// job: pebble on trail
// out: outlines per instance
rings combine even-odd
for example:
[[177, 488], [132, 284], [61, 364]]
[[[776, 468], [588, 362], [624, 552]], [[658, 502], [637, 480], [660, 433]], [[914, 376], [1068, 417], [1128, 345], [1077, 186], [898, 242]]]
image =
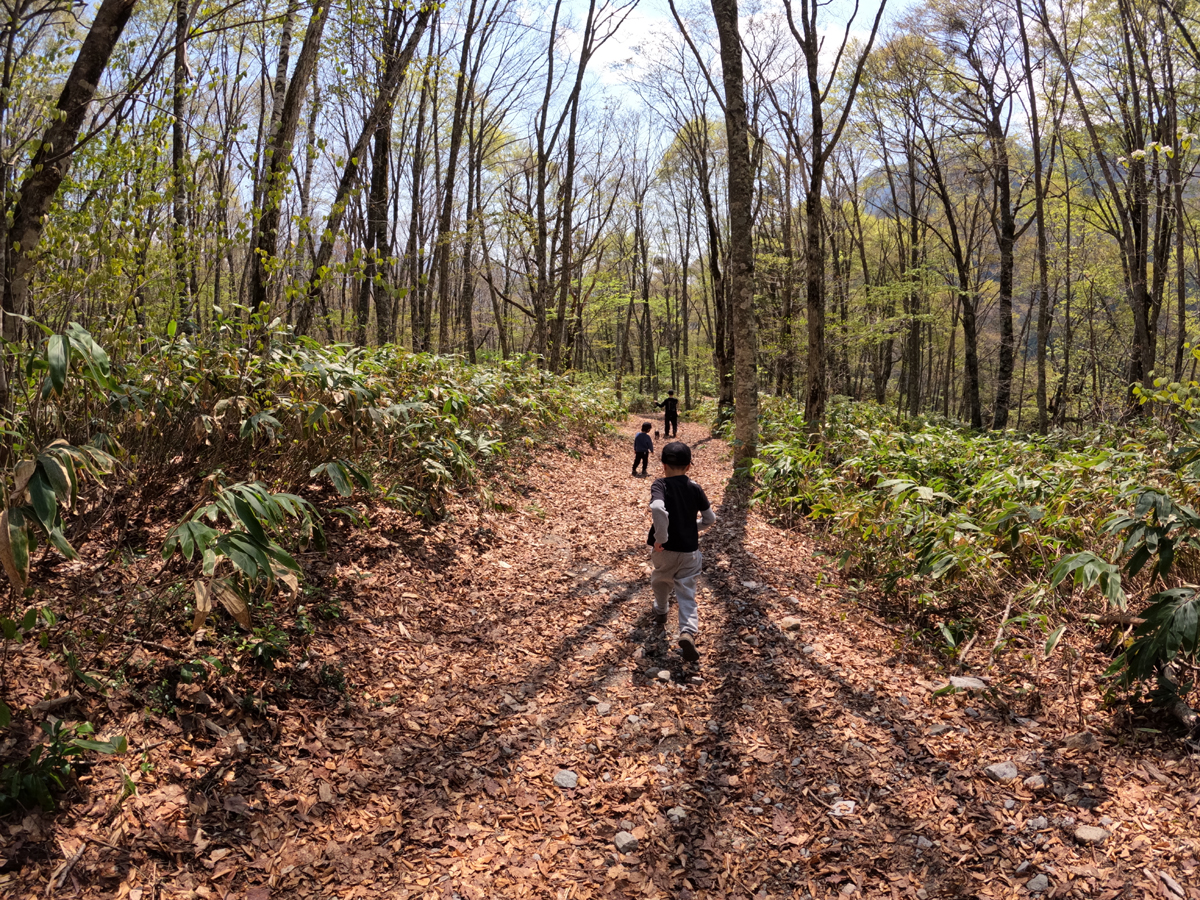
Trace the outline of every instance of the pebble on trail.
[[1002, 783], [1014, 781], [1019, 777], [1019, 771], [1015, 763], [1011, 761], [1003, 761], [1003, 762], [992, 764], [985, 769], [985, 773], [994, 781]]
[[637, 851], [639, 844], [638, 840], [634, 835], [627, 831], [619, 831], [613, 840], [617, 850], [621, 853], [631, 853]]

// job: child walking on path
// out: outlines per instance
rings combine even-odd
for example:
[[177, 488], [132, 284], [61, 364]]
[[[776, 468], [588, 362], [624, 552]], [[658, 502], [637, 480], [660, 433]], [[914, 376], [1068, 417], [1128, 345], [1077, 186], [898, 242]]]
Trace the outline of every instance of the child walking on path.
[[665, 438], [677, 437], [678, 431], [678, 400], [675, 396], [675, 392], [672, 390], [668, 392], [668, 397], [655, 405], [664, 409], [664, 427], [663, 434]]
[[661, 456], [665, 475], [652, 483], [650, 509], [654, 520], [646, 542], [653, 547], [651, 584], [654, 595], [654, 625], [660, 631], [666, 627], [670, 591], [674, 588], [678, 606], [679, 633], [678, 643], [681, 654], [689, 663], [699, 660], [696, 642], [699, 626], [698, 607], [695, 599], [697, 578], [701, 571], [702, 557], [698, 544], [699, 532], [706, 529], [717, 520], [703, 489], [686, 476], [691, 466], [691, 452], [686, 443], [676, 441], [665, 444]]
[[649, 456], [653, 451], [653, 442], [649, 433], [652, 427], [651, 422], [644, 422], [639, 433], [635, 437], [634, 443], [635, 457], [631, 474], [636, 476], [639, 463], [641, 464], [643, 477], [647, 474]]

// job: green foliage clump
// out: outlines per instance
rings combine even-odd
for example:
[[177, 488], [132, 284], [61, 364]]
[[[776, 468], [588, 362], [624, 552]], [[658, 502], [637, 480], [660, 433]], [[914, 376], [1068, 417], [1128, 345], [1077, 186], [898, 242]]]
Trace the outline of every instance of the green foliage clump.
[[0, 814], [5, 814], [14, 809], [38, 806], [47, 812], [56, 808], [55, 793], [65, 790], [77, 760], [90, 751], [110, 755], [124, 754], [129, 749], [125, 736], [119, 736], [103, 741], [92, 740], [89, 736], [94, 734], [94, 728], [88, 721], [69, 725], [57, 719], [51, 719], [40, 726], [47, 736], [47, 742], [34, 747], [25, 758], [0, 765]]
[[1037, 437], [1010, 433], [979, 433], [944, 420], [926, 417], [906, 418], [872, 404], [839, 401], [831, 407], [828, 426], [818, 441], [809, 441], [801, 409], [778, 403], [767, 404], [763, 413], [763, 438], [754, 472], [761, 485], [758, 497], [790, 517], [801, 516], [820, 522], [845, 543], [844, 564], [854, 563], [894, 591], [901, 582], [958, 582], [986, 591], [998, 585], [1010, 586], [1014, 575], [1042, 577], [1063, 555], [1097, 546], [1105, 536], [1101, 526], [1122, 496], [1125, 482], [1149, 478], [1155, 459], [1147, 443], [1133, 438], [1107, 439], [1102, 435]]
[[[76, 558], [70, 539], [76, 503], [87, 490], [93, 517], [107, 480], [117, 470], [147, 498], [172, 485], [199, 484], [199, 499], [166, 534], [161, 549], [164, 569], [179, 579], [168, 591], [180, 598], [190, 580], [192, 631], [199, 629], [219, 604], [248, 632], [236, 647], [258, 667], [269, 670], [288, 656], [290, 637], [270, 615], [272, 591], [282, 586], [299, 597], [304, 573], [296, 554], [324, 547], [324, 519], [330, 512], [364, 522], [362, 509], [335, 505], [359, 492], [376, 493], [417, 515], [436, 516], [450, 491], [476, 487], [507, 458], [536, 451], [570, 436], [595, 437], [621, 412], [610, 389], [549, 374], [531, 356], [475, 366], [457, 358], [412, 354], [394, 346], [372, 349], [322, 345], [253, 316], [247, 322], [222, 318], [213, 332], [190, 339], [172, 327], [161, 341], [138, 337], [105, 350], [77, 323], [58, 333], [44, 329], [41, 341], [9, 348], [16, 354], [9, 411], [0, 414], [0, 428], [8, 437], [0, 463], [11, 489], [0, 491], [0, 562], [17, 592], [31, 592], [30, 554], [40, 536], [63, 557]], [[71, 760], [84, 751], [123, 752], [123, 744], [86, 740], [91, 725], [49, 724], [49, 742], [0, 770], [0, 806], [50, 804], [71, 772]], [[19, 621], [1, 618], [0, 647], [19, 642], [38, 620], [33, 612]], [[100, 688], [68, 651], [65, 662], [85, 684]], [[319, 618], [337, 618], [341, 612], [333, 599], [316, 607]], [[0, 700], [0, 729], [19, 714]], [[302, 637], [314, 627], [302, 610], [296, 622]]]
[[802, 408], [773, 400], [763, 405], [761, 455], [752, 468], [759, 485], [755, 498], [789, 521], [803, 518], [819, 524], [840, 544], [842, 565], [877, 583], [911, 615], [910, 604], [941, 594], [978, 599], [1045, 596], [1067, 583], [1099, 592], [1105, 606], [1124, 612], [1130, 595], [1146, 605], [1138, 629], [1119, 637], [1124, 650], [1109, 671], [1127, 688], [1153, 678], [1186, 692], [1191, 683], [1178, 681], [1176, 668], [1196, 665], [1200, 588], [1173, 583], [1198, 578], [1200, 519], [1191, 507], [1200, 477], [1192, 461], [1200, 425], [1174, 444], [1149, 421], [1144, 428], [1044, 436], [975, 431], [935, 417], [906, 417], [872, 404], [838, 401], [831, 407], [827, 429], [814, 439], [806, 432]]
[[121, 372], [120, 385], [110, 393], [110, 433], [129, 451], [148, 461], [170, 449], [229, 470], [239, 465], [270, 473], [276, 482], [294, 488], [314, 478], [328, 481], [342, 497], [373, 488], [378, 474], [397, 485], [391, 495], [406, 499], [413, 511], [429, 510], [441, 492], [474, 483], [496, 461], [557, 431], [597, 433], [617, 408], [610, 391], [548, 374], [531, 357], [473, 366], [458, 358], [409, 353], [395, 346], [367, 349], [342, 345], [324, 346], [306, 338], [297, 338], [276, 324], [258, 335], [254, 347], [173, 340], [131, 364], [113, 366]]

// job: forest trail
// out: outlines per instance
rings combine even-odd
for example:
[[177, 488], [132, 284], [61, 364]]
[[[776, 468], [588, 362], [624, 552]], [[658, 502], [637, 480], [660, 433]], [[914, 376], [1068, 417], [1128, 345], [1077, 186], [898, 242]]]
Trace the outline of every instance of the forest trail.
[[[891, 628], [847, 602], [808, 537], [772, 526], [725, 487], [731, 472], [727, 446], [687, 422], [679, 435], [696, 449], [692, 477], [706, 488], [719, 520], [702, 538], [700, 678], [650, 632], [647, 533], [649, 479], [630, 478], [632, 418], [613, 441], [546, 449], [494, 512], [463, 504], [430, 532], [374, 512], [371, 547], [334, 549], [341, 562], [318, 579], [342, 602], [341, 619], [319, 629], [287, 695], [218, 740], [203, 727], [179, 740], [100, 833], [61, 840], [64, 857], [79, 850], [57, 896], [155, 897], [520, 898], [660, 897], [664, 898], [1027, 897], [1031, 880], [1044, 874], [1054, 896], [1161, 896], [1200, 897], [1194, 856], [1195, 766], [1130, 760], [1108, 738], [1066, 740], [1068, 722], [1006, 718], [981, 696], [933, 696], [947, 678], [933, 674]], [[1015, 761], [1020, 777], [1006, 785], [987, 778], [985, 766]], [[1098, 845], [1078, 842], [1077, 825], [1103, 825], [1112, 835]], [[632, 833], [637, 848], [618, 853], [617, 833]], [[1023, 786], [1021, 778], [1041, 774], [1047, 789]]]

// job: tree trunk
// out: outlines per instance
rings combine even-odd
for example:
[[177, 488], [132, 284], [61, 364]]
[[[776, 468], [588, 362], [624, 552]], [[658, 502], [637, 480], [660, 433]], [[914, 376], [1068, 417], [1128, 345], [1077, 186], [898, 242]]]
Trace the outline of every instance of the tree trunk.
[[418, 12], [411, 33], [398, 57], [394, 52], [396, 36], [399, 30], [398, 23], [384, 52], [387, 57], [383, 82], [357, 140], [346, 161], [330, 211], [320, 247], [313, 262], [307, 290], [308, 301], [302, 309], [296, 328], [303, 334], [307, 329], [313, 307], [317, 302], [351, 193], [357, 182], [360, 164], [375, 131], [386, 116], [390, 116], [396, 97], [412, 57], [435, 7], [428, 4]]
[[991, 141], [998, 195], [999, 297], [1000, 340], [996, 392], [993, 414], [992, 429], [1001, 430], [1007, 428], [1011, 403], [1015, 345], [1012, 319], [1014, 260], [1016, 225], [1011, 200], [1011, 181], [1006, 141], [1000, 122], [994, 119], [992, 126]]
[[1036, 339], [1038, 430], [1040, 434], [1046, 434], [1049, 424], [1046, 361], [1050, 323], [1048, 260], [1048, 243], [1045, 220], [1045, 199], [1046, 185], [1044, 180], [1038, 102], [1022, 0], [1017, 0], [1016, 10], [1022, 45], [1027, 90], [1030, 107], [1030, 119], [1034, 169], [1035, 219], [1037, 242], [1038, 288], [1038, 313]]
[[573, 239], [574, 184], [577, 152], [577, 132], [579, 103], [584, 74], [593, 50], [596, 2], [590, 1], [582, 39], [575, 84], [569, 99], [569, 118], [566, 143], [566, 161], [562, 182], [561, 219], [561, 271], [556, 314], [551, 340], [550, 369], [555, 372], [561, 371], [564, 362], [561, 351], [566, 324], [567, 304], [571, 282]]
[[[424, 167], [424, 133], [426, 112], [430, 87], [430, 77], [426, 72], [419, 94], [417, 120], [412, 150], [412, 189], [408, 246], [407, 250], [408, 278], [412, 325], [412, 348], [414, 352], [427, 352], [430, 348], [430, 332], [424, 315], [425, 307], [423, 296], [426, 289], [422, 275], [424, 255], [421, 248], [422, 234], [421, 224], [422, 216], [421, 196]], [[432, 55], [434, 30], [430, 30], [429, 55]]]
[[[3, 336], [10, 341], [18, 340], [21, 332], [21, 317], [28, 312], [29, 276], [35, 261], [34, 256], [54, 198], [68, 171], [78, 135], [114, 48], [138, 0], [102, 0], [64, 85], [51, 120], [26, 171], [13, 211], [12, 223], [8, 233], [8, 265], [5, 273], [3, 303]], [[4, 380], [0, 387], [0, 405], [7, 409], [8, 389], [5, 367], [0, 367], [0, 375]]]
[[188, 205], [186, 129], [188, 114], [188, 78], [187, 41], [190, 24], [188, 0], [176, 0], [176, 23], [173, 86], [172, 161], [172, 199], [174, 223], [172, 237], [175, 266], [175, 289], [177, 304], [177, 314], [181, 322], [191, 318], [192, 295], [189, 289], [188, 260], [187, 209]]
[[267, 145], [266, 173], [263, 178], [262, 207], [251, 251], [250, 305], [253, 310], [267, 310], [269, 301], [270, 262], [276, 255], [279, 223], [294, 137], [304, 97], [316, 66], [321, 40], [329, 11], [329, 4], [317, 2], [314, 7], [278, 119], [278, 123]]
[[794, 387], [795, 353], [793, 332], [795, 263], [792, 224], [792, 187], [791, 180], [792, 160], [785, 154], [781, 161], [783, 169], [783, 194], [781, 206], [782, 226], [782, 246], [784, 257], [781, 334], [782, 353], [778, 375], [777, 394], [790, 397]]
[[467, 95], [470, 48], [477, 24], [476, 17], [478, 0], [471, 0], [463, 36], [459, 65], [455, 78], [455, 95], [442, 201], [434, 253], [434, 269], [437, 273], [438, 297], [438, 353], [443, 354], [450, 352], [450, 233], [458, 160], [469, 104]]
[[377, 344], [382, 345], [392, 340], [395, 330], [395, 299], [394, 288], [388, 275], [388, 260], [391, 256], [387, 216], [389, 176], [389, 162], [392, 138], [392, 115], [388, 110], [383, 116], [374, 136], [371, 183], [368, 201], [368, 232], [367, 261], [375, 306], [377, 326]]
[[728, 164], [728, 202], [730, 229], [730, 259], [728, 272], [734, 336], [734, 469], [743, 469], [756, 456], [758, 435], [757, 328], [754, 312], [755, 283], [753, 233], [753, 204], [754, 174], [750, 153], [750, 135], [745, 98], [741, 43], [738, 28], [738, 6], [736, 0], [710, 0], [718, 32], [724, 85]]
[[681, 255], [681, 296], [682, 342], [681, 361], [683, 374], [684, 404], [685, 411], [692, 408], [690, 369], [689, 335], [690, 331], [689, 308], [689, 272], [692, 219], [692, 211], [690, 204], [685, 212], [685, 222], [684, 237]]
[[467, 155], [467, 200], [465, 208], [467, 221], [462, 258], [463, 277], [460, 298], [460, 315], [463, 327], [463, 341], [468, 360], [472, 364], [476, 363], [476, 351], [473, 316], [474, 316], [475, 272], [472, 260], [472, 240], [477, 229], [476, 223], [472, 218], [472, 211], [478, 202], [475, 192], [477, 183], [473, 176], [473, 159], [477, 153], [483, 153], [480, 145], [483, 137], [476, 130], [473, 123], [474, 105], [470, 106], [471, 117]]

